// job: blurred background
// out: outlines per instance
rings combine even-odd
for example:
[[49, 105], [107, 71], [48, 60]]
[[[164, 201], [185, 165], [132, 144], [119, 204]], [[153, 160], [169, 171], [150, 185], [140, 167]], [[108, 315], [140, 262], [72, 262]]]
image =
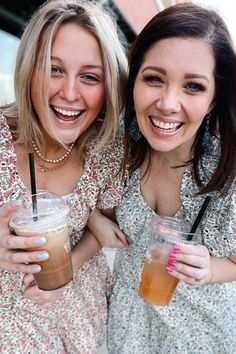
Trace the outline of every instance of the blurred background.
[[[15, 65], [16, 54], [21, 35], [27, 22], [31, 15], [44, 1], [36, 0], [22, 0], [17, 2], [8, 0], [1, 0], [0, 7], [0, 46], [1, 50], [0, 59], [0, 105], [14, 101], [13, 76]], [[143, 26], [153, 14], [177, 2], [183, 2], [189, 0], [143, 0], [118, 0], [114, 1], [108, 0], [99, 0], [94, 2], [100, 3], [116, 17], [117, 23], [120, 27], [121, 40], [129, 45]], [[231, 33], [236, 48], [236, 4], [235, 0], [199, 0], [197, 1], [191, 1], [214, 9], [222, 15]], [[133, 18], [128, 19], [129, 14], [138, 16], [138, 10], [141, 16], [135, 19]], [[136, 28], [132, 28], [132, 24], [137, 24]], [[123, 24], [125, 19], [126, 25]], [[132, 7], [132, 11], [128, 10]]]

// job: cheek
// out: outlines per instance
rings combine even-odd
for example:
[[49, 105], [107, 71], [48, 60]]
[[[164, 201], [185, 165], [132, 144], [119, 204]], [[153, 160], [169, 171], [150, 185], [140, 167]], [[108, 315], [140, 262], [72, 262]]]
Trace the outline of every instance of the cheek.
[[48, 90], [49, 99], [51, 98], [59, 92], [60, 92], [60, 84], [59, 80], [56, 80], [50, 79], [49, 84], [49, 92]]
[[157, 89], [150, 87], [149, 87], [146, 85], [140, 84], [138, 84], [134, 86], [134, 92], [133, 96], [134, 104], [136, 112], [142, 112], [142, 113], [155, 103], [158, 98], [158, 93]]
[[136, 84], [134, 87], [133, 94], [133, 98], [135, 111], [140, 110], [141, 103], [142, 101], [140, 99], [140, 95], [141, 89], [140, 91], [140, 86]]
[[105, 98], [105, 87], [103, 86], [99, 87], [97, 87], [92, 90], [88, 91], [88, 102], [92, 110], [97, 111], [99, 112], [102, 108]]

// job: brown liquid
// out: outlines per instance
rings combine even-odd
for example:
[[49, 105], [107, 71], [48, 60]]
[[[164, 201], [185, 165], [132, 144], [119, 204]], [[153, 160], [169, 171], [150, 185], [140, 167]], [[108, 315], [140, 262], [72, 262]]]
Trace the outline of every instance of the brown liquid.
[[[41, 267], [41, 271], [34, 274], [35, 279], [39, 288], [43, 290], [54, 290], [60, 288], [64, 286], [72, 280], [73, 276], [72, 266], [71, 259], [71, 253], [69, 245], [68, 235], [68, 231], [67, 226], [59, 229], [53, 230], [47, 233], [43, 233], [47, 241], [46, 245], [29, 249], [29, 251], [40, 251], [44, 250], [49, 252], [49, 259], [41, 262], [37, 262]], [[32, 233], [27, 232], [20, 230], [16, 230], [17, 236], [32, 236]], [[42, 232], [39, 234], [42, 235]]]
[[[167, 258], [162, 256], [158, 252], [151, 252], [152, 261], [148, 260], [145, 261], [139, 293], [144, 299], [152, 304], [159, 305], [163, 306], [169, 303], [179, 281], [178, 279], [170, 275], [165, 269], [167, 265]], [[160, 261], [160, 256], [162, 257]]]

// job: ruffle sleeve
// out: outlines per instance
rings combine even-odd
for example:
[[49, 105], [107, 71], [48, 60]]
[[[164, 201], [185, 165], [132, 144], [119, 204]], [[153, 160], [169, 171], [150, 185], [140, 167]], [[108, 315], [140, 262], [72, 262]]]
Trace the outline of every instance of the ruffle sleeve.
[[[236, 253], [236, 179], [223, 197], [216, 191], [208, 194], [211, 198], [210, 202], [198, 228], [202, 231], [202, 237], [203, 243], [208, 249], [211, 255], [219, 257], [227, 257]], [[207, 195], [196, 195], [199, 190], [193, 178], [192, 170], [191, 166], [188, 166], [183, 177], [182, 182], [181, 191], [182, 207], [178, 215], [193, 225], [199, 211]], [[220, 148], [219, 139], [208, 136], [205, 142], [205, 154], [202, 160], [201, 178], [204, 184], [207, 182], [217, 167], [220, 154]]]
[[17, 178], [16, 163], [16, 156], [12, 142], [12, 136], [8, 125], [5, 117], [1, 111], [0, 113], [0, 206], [5, 203], [11, 200], [16, 199], [20, 192], [19, 185], [19, 178]]
[[93, 180], [96, 181], [99, 188], [97, 199], [97, 203], [96, 207], [101, 209], [112, 208], [116, 206], [120, 202], [124, 186], [124, 182], [121, 175], [121, 166], [123, 157], [124, 149], [123, 136], [119, 135], [112, 144], [106, 147], [93, 158], [93, 164], [96, 166], [93, 170]]
[[[121, 177], [121, 164], [123, 156], [123, 136], [121, 135], [115, 139], [115, 141], [100, 151], [96, 151], [95, 149], [98, 139], [93, 137], [88, 143], [86, 147], [85, 162], [84, 171], [74, 192], [72, 197], [67, 201], [70, 208], [70, 227], [78, 230], [83, 230], [87, 223], [87, 221], [96, 208], [102, 209], [115, 207], [121, 199], [123, 191], [124, 183]], [[82, 235], [80, 232], [72, 242], [73, 246]]]
[[204, 232], [203, 237], [206, 244], [211, 254], [215, 256], [222, 257], [228, 257], [231, 255], [236, 255], [236, 181], [235, 181], [225, 196], [217, 198], [213, 196], [209, 209], [206, 220], [204, 227], [203, 225]]

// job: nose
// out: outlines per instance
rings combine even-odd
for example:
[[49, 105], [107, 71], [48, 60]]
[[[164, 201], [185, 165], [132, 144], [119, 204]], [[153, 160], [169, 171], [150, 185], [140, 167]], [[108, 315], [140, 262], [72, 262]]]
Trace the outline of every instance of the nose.
[[68, 78], [64, 78], [59, 94], [62, 99], [68, 102], [73, 102], [80, 99], [81, 95], [80, 92], [79, 85], [77, 82], [76, 78], [70, 78], [66, 77]]
[[168, 88], [163, 89], [159, 98], [158, 98], [156, 102], [156, 106], [163, 114], [168, 115], [172, 113], [176, 113], [180, 111], [181, 107], [180, 98], [177, 91], [176, 92], [175, 88], [168, 87]]

